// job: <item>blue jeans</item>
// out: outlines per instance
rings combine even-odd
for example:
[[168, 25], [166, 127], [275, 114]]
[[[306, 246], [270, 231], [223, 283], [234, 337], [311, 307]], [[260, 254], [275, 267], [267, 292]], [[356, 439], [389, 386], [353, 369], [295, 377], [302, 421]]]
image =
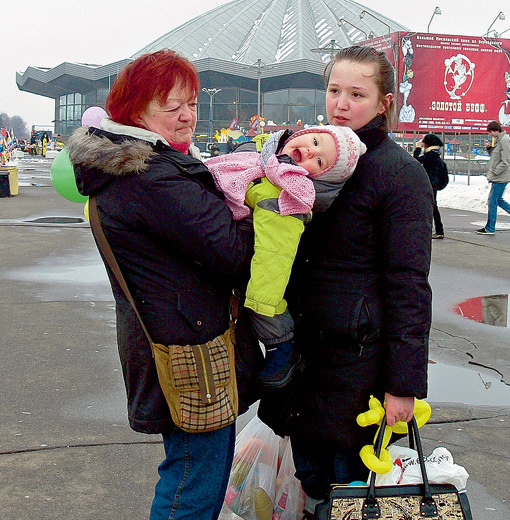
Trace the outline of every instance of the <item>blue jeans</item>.
[[491, 188], [488, 200], [488, 219], [486, 224], [485, 229], [490, 232], [495, 232], [495, 228], [497, 217], [497, 210], [498, 206], [510, 214], [510, 204], [503, 199], [503, 195], [506, 187], [508, 183], [491, 182]]
[[235, 442], [235, 424], [216, 431], [203, 433], [187, 433], [176, 428], [174, 433], [163, 436], [166, 458], [159, 467], [160, 479], [157, 483], [149, 520], [215, 520], [219, 517], [224, 499], [232, 464]]

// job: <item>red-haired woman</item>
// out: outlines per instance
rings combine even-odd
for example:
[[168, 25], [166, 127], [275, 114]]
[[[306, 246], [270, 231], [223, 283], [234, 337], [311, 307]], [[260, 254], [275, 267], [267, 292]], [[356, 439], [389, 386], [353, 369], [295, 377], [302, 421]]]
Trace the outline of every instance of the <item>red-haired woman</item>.
[[[252, 234], [233, 221], [231, 213], [191, 143], [197, 117], [198, 73], [189, 61], [169, 49], [141, 56], [122, 70], [107, 99], [106, 106], [109, 117], [102, 120], [100, 129], [91, 127], [78, 129], [69, 140], [69, 150], [80, 192], [86, 195], [95, 195], [103, 228], [153, 340], [162, 344], [202, 344], [224, 333], [229, 325], [229, 297], [236, 278], [248, 272], [253, 240]], [[109, 272], [116, 304], [118, 341], [127, 393], [130, 427], [139, 432], [163, 435], [166, 458], [159, 467], [160, 479], [156, 487], [150, 519], [211, 520], [219, 517], [232, 460], [235, 435], [233, 425], [208, 433], [187, 433], [175, 427], [159, 385], [150, 347], [137, 319], [118, 284]], [[241, 398], [245, 397], [244, 387], [240, 386]], [[239, 327], [235, 330], [239, 346]]]

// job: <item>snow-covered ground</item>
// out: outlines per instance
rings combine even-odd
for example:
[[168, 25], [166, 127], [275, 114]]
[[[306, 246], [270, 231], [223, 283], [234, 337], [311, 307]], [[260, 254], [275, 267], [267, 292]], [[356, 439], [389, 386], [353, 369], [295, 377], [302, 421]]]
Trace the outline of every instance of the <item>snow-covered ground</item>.
[[[439, 208], [443, 207], [455, 209], [472, 211], [487, 214], [487, 201], [490, 190], [490, 186], [485, 176], [470, 176], [468, 185], [468, 175], [450, 175], [450, 181], [447, 187], [438, 193], [437, 200]], [[510, 189], [505, 191], [504, 197], [510, 204]], [[508, 215], [505, 211], [498, 209], [498, 214]]]

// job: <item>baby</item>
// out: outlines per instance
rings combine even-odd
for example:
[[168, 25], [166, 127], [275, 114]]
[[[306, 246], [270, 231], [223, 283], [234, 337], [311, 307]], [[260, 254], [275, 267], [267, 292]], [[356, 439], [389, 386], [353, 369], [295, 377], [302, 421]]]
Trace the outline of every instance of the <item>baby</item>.
[[247, 217], [253, 208], [253, 221], [255, 236], [255, 250], [251, 265], [251, 273], [246, 292], [245, 305], [249, 310], [253, 332], [265, 346], [266, 354], [264, 367], [259, 374], [259, 382], [262, 388], [280, 388], [286, 385], [302, 363], [300, 354], [293, 349], [294, 326], [284, 296], [301, 235], [313, 211], [324, 212], [335, 199], [345, 182], [353, 173], [359, 158], [367, 149], [351, 129], [344, 127], [324, 125], [306, 129], [293, 133], [287, 130], [271, 134], [260, 152], [242, 152], [243, 146], [235, 153], [209, 159], [206, 163], [236, 220]]

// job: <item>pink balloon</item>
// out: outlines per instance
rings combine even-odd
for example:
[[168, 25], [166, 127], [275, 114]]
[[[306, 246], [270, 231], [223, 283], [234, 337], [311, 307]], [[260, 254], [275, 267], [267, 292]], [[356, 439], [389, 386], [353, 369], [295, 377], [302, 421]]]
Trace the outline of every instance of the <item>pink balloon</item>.
[[93, 106], [86, 109], [83, 114], [81, 122], [83, 126], [91, 126], [99, 128], [101, 123], [102, 119], [107, 117], [106, 111], [102, 108], [97, 106]]

